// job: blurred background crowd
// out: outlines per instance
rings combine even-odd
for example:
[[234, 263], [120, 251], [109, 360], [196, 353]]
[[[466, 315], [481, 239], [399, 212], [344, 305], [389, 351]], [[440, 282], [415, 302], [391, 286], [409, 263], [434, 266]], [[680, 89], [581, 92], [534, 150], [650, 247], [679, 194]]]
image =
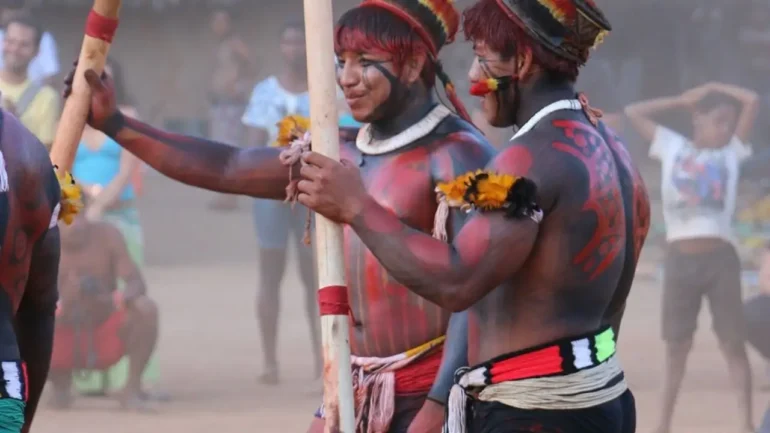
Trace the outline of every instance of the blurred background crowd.
[[[165, 129], [241, 146], [268, 145], [274, 138], [276, 121], [288, 114], [309, 115], [301, 1], [272, 2], [256, 0], [123, 0], [121, 23], [107, 68], [114, 80], [121, 110]], [[653, 233], [638, 275], [658, 282], [665, 231], [660, 203], [660, 165], [648, 156], [649, 144], [631, 126], [623, 111], [638, 101], [677, 95], [712, 81], [743, 87], [757, 94], [760, 106], [751, 139], [753, 153], [742, 169], [735, 223], [743, 269], [743, 288], [746, 298], [760, 289], [770, 272], [760, 272], [770, 232], [770, 2], [765, 0], [599, 0], [614, 29], [581, 72], [577, 85], [626, 141], [637, 164], [641, 165], [653, 199]], [[0, 89], [2, 106], [14, 113], [46, 145], [50, 147], [62, 106], [59, 90], [79, 50], [85, 15], [91, 0], [0, 0], [0, 42]], [[143, 228], [143, 197], [157, 182], [148, 169], [99, 132], [87, 129], [83, 136], [73, 173], [89, 189], [88, 221], [108, 223], [121, 232], [130, 260], [141, 270], [175, 261], [151, 248], [162, 241], [146, 238]], [[276, 353], [279, 301], [278, 291], [287, 268], [287, 245], [298, 242], [304, 215], [294, 216], [278, 203], [258, 203], [227, 196], [211, 196], [208, 201], [184, 204], [202, 213], [252, 212], [258, 240], [243, 235], [242, 241], [258, 250], [256, 310], [262, 344], [263, 370], [259, 378], [263, 384], [278, 384], [278, 358]], [[466, 104], [478, 118], [478, 102], [468, 95], [467, 71], [472, 58], [468, 44], [460, 38], [442, 53], [442, 61]], [[83, 394], [100, 394], [123, 385], [128, 374], [126, 364], [109, 371], [77, 376], [76, 385]], [[298, 255], [302, 275], [298, 283], [307, 289], [303, 305], [310, 323], [316, 373], [320, 373], [311, 259], [302, 251]], [[688, 112], [660, 113], [658, 123], [689, 136], [692, 125]], [[158, 400], [171, 397], [153, 385], [160, 379], [160, 370], [154, 357], [145, 372], [147, 386]], [[479, 120], [479, 125], [497, 147], [506, 143], [511, 131], [495, 130]], [[356, 126], [340, 100], [340, 121], [343, 126]], [[337, 17], [357, 0], [334, 0]], [[471, 0], [457, 0], [457, 7], [465, 7]], [[160, 312], [175, 307], [158, 303]], [[82, 278], [72, 284], [82, 289]]]

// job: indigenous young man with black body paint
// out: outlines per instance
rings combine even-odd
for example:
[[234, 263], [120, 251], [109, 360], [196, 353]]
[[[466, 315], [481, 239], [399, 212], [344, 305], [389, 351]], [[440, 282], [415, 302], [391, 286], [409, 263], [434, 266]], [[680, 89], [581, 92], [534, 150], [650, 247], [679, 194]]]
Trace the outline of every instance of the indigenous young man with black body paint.
[[0, 244], [1, 248], [0, 261], [0, 365], [3, 379], [0, 383], [0, 433], [16, 433], [29, 431], [48, 373], [53, 343], [55, 309], [58, 297], [57, 285], [60, 241], [57, 224], [60, 213], [60, 187], [46, 149], [35, 136], [7, 111], [0, 110]]
[[486, 116], [492, 126], [520, 126], [514, 136], [482, 173], [470, 173], [439, 187], [449, 204], [477, 210], [451, 243], [441, 242], [406, 225], [371, 196], [354, 164], [338, 163], [313, 152], [303, 156], [299, 201], [329, 218], [351, 227], [391, 275], [417, 294], [455, 312], [469, 310], [469, 362], [476, 367], [460, 369], [449, 400], [446, 432], [632, 433], [635, 429], [635, 404], [615, 352], [617, 335], [639, 255], [649, 227], [649, 203], [645, 187], [621, 140], [597, 118], [602, 114], [588, 106], [587, 100], [572, 89], [580, 66], [587, 61], [589, 51], [611, 28], [592, 0], [481, 0], [464, 12], [464, 33], [474, 44], [476, 58], [470, 72], [473, 93], [482, 96]]
[[[341, 17], [334, 32], [339, 82], [354, 119], [365, 124], [354, 140], [342, 143], [341, 156], [359, 167], [374, 199], [394, 218], [418, 231], [451, 240], [464, 223], [465, 213], [440, 206], [436, 200], [435, 185], [487, 165], [495, 151], [470, 123], [451, 113], [444, 105], [437, 104], [431, 95], [437, 75], [461, 117], [468, 118], [436, 58], [441, 47], [452, 40], [458, 30], [460, 17], [449, 0], [367, 0]], [[467, 364], [466, 345], [467, 322], [464, 313], [453, 314], [412, 293], [388, 274], [349, 226], [345, 228], [345, 264], [352, 311], [351, 340], [357, 391], [358, 432], [439, 432], [442, 426], [445, 402], [457, 368]], [[85, 74], [94, 92], [90, 122], [155, 169], [182, 182], [207, 189], [261, 198], [284, 199], [290, 171], [279, 160], [280, 149], [272, 147], [242, 149], [200, 139], [165, 133], [133, 119], [124, 118], [115, 108], [111, 87], [91, 70]], [[323, 411], [319, 411], [310, 431], [323, 431]], [[299, 175], [299, 164], [292, 167], [295, 180]], [[442, 216], [448, 216], [446, 227], [441, 223]]]

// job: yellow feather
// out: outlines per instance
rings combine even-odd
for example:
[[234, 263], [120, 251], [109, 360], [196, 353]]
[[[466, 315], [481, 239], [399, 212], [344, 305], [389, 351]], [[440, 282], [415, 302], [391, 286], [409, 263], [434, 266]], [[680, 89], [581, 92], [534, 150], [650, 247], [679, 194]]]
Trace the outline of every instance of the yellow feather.
[[[474, 172], [469, 172], [460, 176], [449, 182], [437, 184], [437, 192], [443, 195], [450, 207], [474, 207], [486, 210], [500, 209], [504, 206], [511, 188], [520, 178], [517, 177], [486, 170], [478, 170]], [[472, 185], [476, 185], [474, 191], [470, 196], [466, 197], [468, 190]]]
[[71, 224], [77, 214], [83, 209], [82, 194], [82, 189], [75, 181], [72, 175], [68, 172], [64, 172], [63, 174], [56, 174], [60, 185], [61, 194], [59, 220], [64, 221], [67, 225]]
[[291, 115], [283, 118], [277, 124], [279, 130], [278, 135], [272, 145], [274, 147], [285, 147], [290, 145], [293, 141], [302, 137], [310, 128], [310, 119], [301, 116]]

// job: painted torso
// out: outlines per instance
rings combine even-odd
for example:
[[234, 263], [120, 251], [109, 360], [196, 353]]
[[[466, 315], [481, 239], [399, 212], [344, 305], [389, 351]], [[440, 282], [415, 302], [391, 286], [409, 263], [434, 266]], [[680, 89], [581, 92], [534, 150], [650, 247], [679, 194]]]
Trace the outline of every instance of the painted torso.
[[[539, 197], [545, 213], [534, 247], [521, 270], [471, 308], [469, 318], [469, 357], [472, 364], [562, 338], [596, 330], [606, 321], [606, 316], [612, 308], [621, 308], [628, 294], [640, 251], [649, 227], [649, 202], [644, 184], [622, 143], [613, 132], [601, 125], [598, 129], [589, 123], [580, 110], [564, 110], [548, 115], [534, 128], [505, 147], [489, 166], [494, 170], [527, 176], [538, 185]], [[485, 244], [484, 239], [477, 239], [478, 244]]]
[[[450, 180], [462, 173], [484, 167], [493, 155], [493, 149], [473, 127], [452, 115], [442, 121], [431, 133], [415, 141], [409, 146], [381, 155], [363, 154], [353, 142], [344, 143], [341, 156], [357, 164], [370, 195], [412, 228], [428, 233], [432, 232], [437, 205], [435, 187], [437, 182]], [[360, 356], [390, 356], [420, 345], [445, 333], [450, 313], [414, 294], [391, 277], [351, 228], [344, 228], [345, 258], [351, 307], [356, 322], [351, 330], [351, 348], [353, 353]], [[456, 232], [463, 221], [453, 215], [449, 233]]]

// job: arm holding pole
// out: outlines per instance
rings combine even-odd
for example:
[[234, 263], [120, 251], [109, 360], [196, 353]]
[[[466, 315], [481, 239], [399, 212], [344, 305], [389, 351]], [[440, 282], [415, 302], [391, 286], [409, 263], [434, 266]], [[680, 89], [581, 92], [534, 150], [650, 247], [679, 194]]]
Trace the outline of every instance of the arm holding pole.
[[85, 35], [79, 57], [71, 94], [66, 100], [53, 143], [51, 153], [51, 158], [60, 171], [70, 171], [89, 113], [91, 101], [91, 90], [85, 80], [83, 72], [90, 69], [102, 74], [111, 43], [118, 25], [118, 16], [122, 0], [95, 0], [86, 22]]

